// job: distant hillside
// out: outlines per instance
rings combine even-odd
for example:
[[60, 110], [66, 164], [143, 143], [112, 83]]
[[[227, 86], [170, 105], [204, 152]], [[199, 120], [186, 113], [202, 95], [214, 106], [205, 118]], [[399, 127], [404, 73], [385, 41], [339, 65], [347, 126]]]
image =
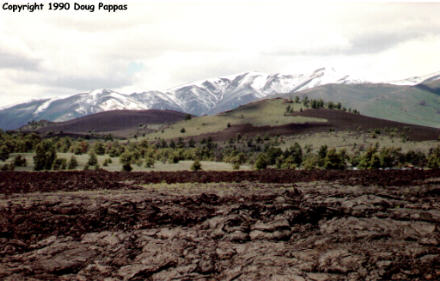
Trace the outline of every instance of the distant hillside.
[[[216, 140], [226, 140], [238, 136], [293, 135], [307, 133], [338, 131], [366, 131], [374, 129], [385, 129], [399, 133], [404, 133], [411, 140], [437, 140], [440, 135], [440, 129], [375, 118], [338, 110], [320, 109], [307, 109], [300, 103], [289, 102], [285, 99], [278, 98], [263, 100], [248, 104], [227, 112], [211, 116], [196, 117], [190, 120], [181, 121], [171, 125], [162, 131], [150, 133], [149, 137], [158, 137], [167, 139], [181, 137], [187, 138], [191, 137], [198, 140], [210, 137]], [[292, 109], [293, 113], [286, 113], [287, 106]]]
[[298, 92], [285, 95], [279, 95], [284, 97], [305, 96], [316, 99], [322, 98], [327, 101], [340, 102], [345, 106], [358, 109], [363, 115], [400, 122], [440, 128], [440, 80], [436, 79], [413, 86], [407, 86], [387, 84], [329, 84]]
[[150, 132], [159, 125], [170, 124], [184, 119], [188, 115], [184, 113], [168, 110], [115, 110], [93, 114], [67, 121], [63, 122], [57, 122], [51, 123], [46, 126], [34, 130], [41, 133], [64, 134], [71, 134], [86, 135], [91, 133], [98, 134], [111, 134], [115, 136], [122, 137], [131, 136], [137, 133], [145, 133]]

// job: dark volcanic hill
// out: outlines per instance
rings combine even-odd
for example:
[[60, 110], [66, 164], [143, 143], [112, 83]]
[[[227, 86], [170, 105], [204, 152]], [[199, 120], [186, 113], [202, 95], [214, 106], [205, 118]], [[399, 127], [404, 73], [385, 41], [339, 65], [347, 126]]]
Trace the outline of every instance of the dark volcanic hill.
[[38, 129], [35, 131], [42, 133], [64, 134], [83, 135], [92, 133], [99, 134], [111, 134], [115, 136], [124, 137], [140, 133], [151, 131], [150, 125], [160, 125], [173, 123], [184, 119], [187, 115], [187, 114], [175, 111], [167, 110], [116, 110], [114, 111], [110, 111], [97, 113], [63, 122], [57, 122], [51, 123], [47, 126]]

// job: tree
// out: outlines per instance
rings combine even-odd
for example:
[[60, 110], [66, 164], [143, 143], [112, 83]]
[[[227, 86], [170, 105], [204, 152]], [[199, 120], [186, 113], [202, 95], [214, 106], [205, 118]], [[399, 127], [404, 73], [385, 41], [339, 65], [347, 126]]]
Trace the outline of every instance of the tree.
[[145, 167], [148, 168], [153, 168], [155, 163], [155, 161], [153, 157], [146, 157], [145, 162]]
[[26, 160], [22, 155], [18, 155], [14, 157], [14, 166], [19, 167], [26, 167], [27, 165]]
[[89, 158], [87, 164], [90, 166], [96, 166], [98, 164], [98, 160], [96, 155], [93, 151], [89, 153]]
[[69, 170], [74, 169], [76, 169], [78, 166], [78, 162], [75, 156], [73, 155], [72, 155], [68, 164], [68, 168]]
[[232, 162], [232, 166], [233, 170], [239, 170], [240, 168], [240, 163], [238, 162]]
[[196, 159], [191, 166], [191, 170], [194, 171], [198, 171], [202, 169], [202, 167], [200, 161], [197, 159]]
[[0, 148], [0, 160], [5, 161], [9, 158], [9, 150], [7, 146], [5, 145], [1, 145]]
[[38, 171], [39, 170], [50, 170], [56, 158], [56, 154], [55, 147], [52, 142], [52, 141], [48, 140], [45, 140], [36, 146], [36, 155], [33, 157], [34, 161], [34, 169]]
[[319, 156], [315, 154], [310, 153], [308, 154], [307, 154], [302, 164], [305, 170], [311, 170], [315, 169], [319, 167]]
[[328, 146], [326, 145], [322, 145], [319, 150], [318, 153], [318, 165], [321, 167], [325, 166], [324, 165], [325, 158], [327, 154], [328, 150]]
[[180, 131], [181, 133], [185, 133], [186, 131], [185, 127], [184, 129], [183, 127]]
[[195, 142], [193, 138], [191, 138], [188, 142], [188, 146], [193, 148], [194, 146], [195, 148]]
[[293, 146], [288, 150], [288, 155], [292, 157], [292, 160], [294, 164], [296, 164], [297, 167], [300, 166], [303, 160], [303, 154], [301, 146], [296, 142], [295, 142]]
[[94, 152], [98, 155], [104, 155], [105, 153], [105, 147], [103, 143], [101, 142], [96, 142], [94, 146]]
[[268, 165], [268, 160], [265, 154], [266, 153], [261, 153], [257, 158], [255, 164], [255, 168], [258, 170], [266, 169]]
[[337, 152], [333, 147], [332, 149], [328, 150], [324, 159], [324, 166], [322, 166], [326, 169], [336, 169], [340, 170], [345, 169], [346, 166], [345, 161], [345, 153], [341, 152]]
[[440, 146], [435, 147], [437, 148], [432, 148], [430, 149], [428, 159], [427, 158], [428, 167], [432, 169], [436, 169], [440, 168]]
[[169, 146], [171, 148], [175, 149], [176, 148], [176, 144], [174, 140], [171, 140]]
[[335, 106], [333, 102], [329, 102], [328, 105], [328, 109], [334, 109]]
[[120, 162], [123, 166], [122, 167], [123, 170], [128, 172], [132, 170], [131, 164], [132, 160], [132, 156], [131, 153], [127, 152], [125, 152], [120, 155]]
[[53, 164], [53, 170], [65, 170], [67, 166], [67, 160], [63, 158], [59, 158], [55, 159], [55, 160]]

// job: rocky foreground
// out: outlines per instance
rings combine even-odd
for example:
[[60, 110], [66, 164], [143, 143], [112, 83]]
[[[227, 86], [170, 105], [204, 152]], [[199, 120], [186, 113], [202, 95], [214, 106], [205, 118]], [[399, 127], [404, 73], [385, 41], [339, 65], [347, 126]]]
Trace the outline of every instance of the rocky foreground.
[[234, 183], [208, 184], [161, 184], [136, 186], [143, 189], [128, 189], [16, 194], [0, 194], [0, 280], [260, 280], [440, 280], [440, 179], [426, 179], [415, 185], [380, 187], [374, 186], [346, 185], [336, 182], [314, 182], [290, 184]]

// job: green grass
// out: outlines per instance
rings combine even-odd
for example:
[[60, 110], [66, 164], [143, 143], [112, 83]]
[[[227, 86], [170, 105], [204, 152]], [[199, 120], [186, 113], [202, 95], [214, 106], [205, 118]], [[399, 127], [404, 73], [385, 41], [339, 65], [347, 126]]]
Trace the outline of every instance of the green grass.
[[[149, 139], [156, 138], [168, 139], [173, 138], [195, 136], [202, 134], [224, 131], [228, 125], [251, 124], [254, 126], [278, 126], [293, 123], [322, 122], [327, 122], [326, 119], [297, 116], [290, 116], [284, 115], [287, 106], [290, 105], [295, 111], [299, 111], [302, 105], [293, 103], [286, 103], [281, 99], [273, 99], [257, 102], [242, 106], [232, 111], [227, 112], [211, 116], [204, 116], [178, 122], [162, 130], [145, 136]], [[185, 128], [185, 133], [181, 133], [182, 128]]]

